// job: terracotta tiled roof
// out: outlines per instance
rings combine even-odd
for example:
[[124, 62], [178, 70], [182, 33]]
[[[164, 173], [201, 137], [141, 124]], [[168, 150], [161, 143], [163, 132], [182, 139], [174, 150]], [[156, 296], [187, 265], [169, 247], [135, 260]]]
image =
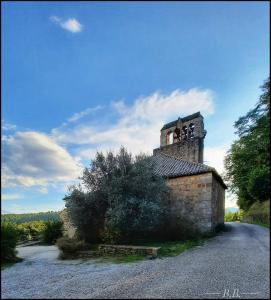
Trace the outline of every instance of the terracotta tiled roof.
[[195, 163], [184, 160], [179, 159], [163, 153], [159, 153], [151, 157], [154, 162], [155, 173], [159, 175], [167, 178], [171, 178], [184, 176], [195, 175], [204, 173], [211, 172], [215, 175], [226, 189], [226, 186], [221, 178], [215, 169], [206, 165], [199, 163]]

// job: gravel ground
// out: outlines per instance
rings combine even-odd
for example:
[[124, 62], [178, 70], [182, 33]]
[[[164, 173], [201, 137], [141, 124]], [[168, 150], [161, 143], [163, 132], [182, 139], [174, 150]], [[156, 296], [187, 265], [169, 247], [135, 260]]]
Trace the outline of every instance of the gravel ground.
[[187, 299], [210, 298], [216, 299], [223, 298], [237, 298], [237, 294], [243, 299], [269, 299], [270, 294], [269, 285], [269, 243], [270, 237], [268, 229], [255, 225], [236, 223], [227, 223], [229, 230], [209, 240], [203, 245], [189, 250], [176, 257], [166, 258], [126, 264], [99, 263], [91, 260], [61, 261], [57, 260], [57, 249], [53, 246], [36, 246], [19, 248], [19, 254], [26, 260], [2, 271], [1, 283], [2, 298], [74, 298], [180, 298]]

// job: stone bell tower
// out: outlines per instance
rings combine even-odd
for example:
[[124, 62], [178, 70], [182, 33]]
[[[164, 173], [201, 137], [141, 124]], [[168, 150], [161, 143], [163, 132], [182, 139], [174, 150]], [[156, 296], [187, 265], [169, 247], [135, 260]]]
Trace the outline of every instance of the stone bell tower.
[[174, 157], [188, 161], [198, 163], [203, 163], [204, 138], [205, 138], [207, 132], [204, 128], [203, 116], [198, 112], [191, 115], [181, 118], [180, 117], [176, 120], [172, 122], [165, 124], [161, 130], [160, 141], [160, 147], [153, 150], [153, 156], [161, 152]]

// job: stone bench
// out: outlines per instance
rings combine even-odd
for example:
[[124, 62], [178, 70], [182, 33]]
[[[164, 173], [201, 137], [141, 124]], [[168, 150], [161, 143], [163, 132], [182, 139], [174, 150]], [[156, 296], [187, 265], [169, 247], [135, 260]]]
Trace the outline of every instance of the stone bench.
[[100, 244], [98, 248], [100, 253], [103, 255], [144, 255], [148, 256], [157, 257], [158, 251], [161, 247], [153, 247], [125, 245], [114, 245]]

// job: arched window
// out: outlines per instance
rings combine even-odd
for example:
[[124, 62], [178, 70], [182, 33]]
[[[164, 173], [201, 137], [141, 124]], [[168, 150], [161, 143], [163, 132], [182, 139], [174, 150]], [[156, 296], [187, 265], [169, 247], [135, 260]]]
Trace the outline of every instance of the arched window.
[[181, 140], [181, 135], [180, 137], [181, 132], [179, 128], [177, 126], [174, 131], [174, 141], [175, 143]]
[[182, 131], [182, 139], [187, 139], [187, 130], [188, 132], [187, 126], [183, 126]]
[[190, 123], [189, 126], [189, 130], [188, 135], [189, 133], [189, 138], [193, 139], [194, 137], [194, 131], [195, 125], [192, 123]]
[[167, 145], [172, 144], [173, 144], [174, 141], [173, 136], [173, 132], [168, 132], [166, 138], [166, 143]]

